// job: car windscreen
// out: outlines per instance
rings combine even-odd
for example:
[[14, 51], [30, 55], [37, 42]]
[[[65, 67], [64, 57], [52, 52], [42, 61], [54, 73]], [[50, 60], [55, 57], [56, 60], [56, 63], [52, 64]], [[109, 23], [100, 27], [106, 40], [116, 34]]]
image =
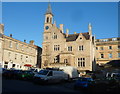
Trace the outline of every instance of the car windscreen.
[[47, 70], [41, 70], [37, 73], [43, 75], [47, 75], [49, 71]]

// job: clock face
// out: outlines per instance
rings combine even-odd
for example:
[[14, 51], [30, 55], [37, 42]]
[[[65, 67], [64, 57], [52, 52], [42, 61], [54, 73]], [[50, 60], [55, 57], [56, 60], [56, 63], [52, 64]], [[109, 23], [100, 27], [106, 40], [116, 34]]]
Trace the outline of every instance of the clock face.
[[49, 26], [46, 26], [45, 29], [48, 30], [49, 28]]

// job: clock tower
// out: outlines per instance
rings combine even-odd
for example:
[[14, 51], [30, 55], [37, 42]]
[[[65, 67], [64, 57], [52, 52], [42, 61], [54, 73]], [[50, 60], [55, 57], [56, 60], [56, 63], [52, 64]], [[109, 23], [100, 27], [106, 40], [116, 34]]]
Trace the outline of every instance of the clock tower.
[[48, 65], [49, 58], [50, 54], [51, 47], [50, 46], [51, 38], [51, 34], [53, 23], [53, 16], [51, 7], [50, 3], [48, 3], [48, 7], [46, 12], [45, 15], [44, 29], [43, 37], [42, 50], [42, 67], [44, 67]]
[[50, 32], [50, 28], [52, 27], [53, 17], [52, 11], [50, 3], [49, 2], [47, 10], [45, 14], [45, 21], [44, 28], [44, 32]]

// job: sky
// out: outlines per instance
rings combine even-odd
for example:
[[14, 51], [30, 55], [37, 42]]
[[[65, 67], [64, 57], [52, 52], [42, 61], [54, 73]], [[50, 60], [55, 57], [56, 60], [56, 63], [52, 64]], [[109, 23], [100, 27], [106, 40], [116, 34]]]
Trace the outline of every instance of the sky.
[[[64, 32], [66, 32], [66, 29], [69, 29], [69, 33], [72, 34], [75, 32], [79, 33], [84, 32], [88, 32], [88, 23], [91, 23], [92, 25], [92, 31], [93, 35], [95, 35], [97, 39], [102, 39], [107, 38], [118, 37], [118, 3], [116, 2], [51, 2], [52, 11], [54, 16], [54, 22], [55, 20], [58, 28], [59, 26], [59, 24], [64, 24]], [[43, 31], [45, 17], [45, 13], [47, 9], [48, 5], [48, 2], [3, 2], [2, 5], [2, 22], [4, 25], [4, 34], [8, 36], [11, 34], [13, 35], [13, 39], [14, 38], [21, 41], [27, 40], [27, 42], [28, 44], [30, 40], [34, 40], [35, 41], [35, 45], [42, 47], [43, 35], [44, 29]]]

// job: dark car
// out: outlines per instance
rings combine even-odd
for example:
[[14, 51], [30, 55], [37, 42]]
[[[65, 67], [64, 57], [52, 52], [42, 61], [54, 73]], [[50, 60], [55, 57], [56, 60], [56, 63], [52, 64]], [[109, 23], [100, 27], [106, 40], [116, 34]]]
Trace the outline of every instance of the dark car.
[[74, 88], [77, 89], [89, 88], [94, 86], [95, 85], [95, 81], [91, 78], [87, 78], [79, 77], [78, 80], [77, 79], [74, 85]]
[[22, 80], [32, 80], [34, 76], [34, 73], [31, 71], [25, 70], [27, 71], [22, 71], [18, 74], [18, 78]]
[[18, 75], [23, 71], [21, 70], [13, 70], [13, 77], [12, 78], [14, 79], [18, 79]]
[[4, 70], [3, 74], [2, 72], [3, 77], [7, 78], [16, 79], [18, 78], [18, 74], [22, 71], [20, 70], [13, 70], [9, 69], [11, 70]]
[[2, 68], [2, 72], [3, 72], [8, 69], [5, 68]]
[[13, 70], [5, 70], [2, 75], [4, 76], [2, 77], [8, 78], [12, 78], [13, 76]]
[[0, 68], [0, 73], [3, 74], [6, 69], [7, 68]]

